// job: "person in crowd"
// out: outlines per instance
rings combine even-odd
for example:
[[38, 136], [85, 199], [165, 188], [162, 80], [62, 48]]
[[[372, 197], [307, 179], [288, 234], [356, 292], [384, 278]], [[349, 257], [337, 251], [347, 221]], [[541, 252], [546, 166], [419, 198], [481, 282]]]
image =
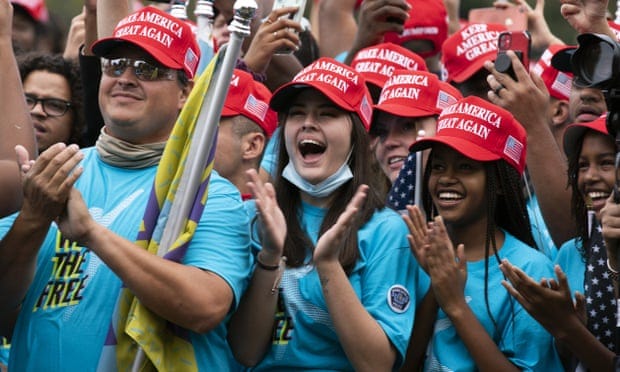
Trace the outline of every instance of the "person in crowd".
[[600, 225], [602, 208], [612, 192], [615, 182], [615, 141], [608, 133], [605, 124], [607, 115], [602, 115], [595, 121], [571, 124], [565, 132], [564, 147], [568, 160], [569, 178], [572, 191], [571, 209], [575, 220], [577, 237], [561, 246], [556, 262], [566, 274], [571, 290], [583, 293], [586, 299], [586, 308], [588, 316], [588, 329], [609, 349], [615, 353], [618, 349], [614, 335], [616, 314], [615, 299], [612, 279], [607, 275], [606, 256]]
[[82, 146], [82, 139], [85, 128], [82, 103], [83, 95], [82, 86], [77, 64], [72, 61], [66, 60], [59, 54], [45, 54], [33, 52], [22, 55], [19, 60], [19, 67], [27, 104], [29, 108], [36, 134], [38, 149], [41, 153], [57, 142]]
[[277, 114], [268, 107], [271, 93], [262, 83], [255, 81], [250, 73], [236, 69], [233, 74], [226, 99], [223, 107], [219, 127], [214, 164], [214, 168], [221, 176], [226, 178], [238, 188], [244, 200], [250, 199], [251, 194], [247, 184], [246, 172], [250, 169], [258, 171], [260, 163], [267, 141], [277, 126]]
[[[553, 44], [548, 47], [532, 68], [532, 72], [541, 78], [549, 94], [549, 104], [546, 115], [549, 128], [559, 150], [563, 155], [563, 137], [566, 127], [570, 124], [569, 107], [569, 99], [573, 77], [572, 73], [560, 71], [553, 66], [551, 62], [553, 56], [569, 47], [558, 44]], [[553, 261], [557, 254], [558, 249], [547, 227], [538, 202], [538, 198], [529, 178], [529, 172], [526, 168], [526, 175], [524, 184], [527, 198], [528, 213], [532, 224], [532, 232], [538, 248]], [[554, 152], [559, 151], [554, 148]]]
[[[20, 209], [22, 198], [21, 180], [17, 156], [21, 157], [19, 161], [23, 163], [26, 159], [36, 157], [37, 153], [34, 131], [23, 96], [23, 89], [19, 75], [18, 67], [13, 51], [12, 30], [13, 8], [9, 0], [1, 0], [0, 5], [0, 83], [4, 87], [0, 91], [0, 108], [4, 114], [4, 118], [0, 123], [0, 190], [0, 217], [4, 217]], [[0, 371], [6, 371], [7, 369], [10, 348], [8, 340], [0, 335]], [[16, 155], [15, 146], [20, 145], [23, 150]]]
[[[520, 183], [520, 176], [525, 169], [526, 149], [526, 131], [509, 112], [478, 97], [469, 96], [444, 109], [439, 117], [435, 136], [417, 140], [410, 151], [431, 150], [424, 177], [423, 206], [428, 218], [424, 217], [419, 206], [407, 206], [408, 214], [405, 218], [410, 232], [409, 239], [412, 251], [431, 279], [431, 284], [416, 315], [414, 333], [409, 344], [408, 368], [463, 370], [483, 369], [496, 370], [559, 370], [561, 366], [553, 345], [553, 339], [501, 286], [502, 274], [498, 266], [502, 259], [509, 258], [535, 278], [545, 277], [552, 273], [551, 261], [535, 249]], [[427, 356], [423, 355], [428, 343]]]
[[255, 198], [257, 223], [252, 226], [257, 251], [251, 283], [229, 325], [229, 341], [236, 359], [255, 370], [292, 370], [305, 368], [339, 370], [385, 370], [397, 368], [402, 362], [415, 310], [415, 289], [420, 271], [408, 248], [405, 236], [406, 226], [395, 212], [386, 208], [374, 185], [377, 179], [369, 166], [372, 156], [367, 132], [372, 116], [372, 102], [364, 80], [355, 70], [330, 58], [322, 58], [307, 67], [291, 82], [274, 93], [270, 105], [281, 117], [280, 151], [278, 157], [278, 170], [274, 185], [262, 183], [255, 172], [249, 171], [250, 185]]
[[13, 8], [9, 0], [1, 0], [0, 5], [0, 66], [0, 82], [4, 88], [0, 90], [0, 103], [4, 117], [0, 124], [0, 189], [4, 191], [0, 192], [0, 217], [6, 216], [18, 210], [21, 206], [22, 194], [20, 173], [17, 164], [18, 159], [16, 155], [15, 146], [20, 144], [25, 151], [16, 154], [21, 157], [18, 161], [23, 162], [27, 158], [33, 158], [37, 156], [37, 151], [34, 131], [29, 112], [25, 102], [23, 89], [15, 56], [12, 47], [12, 26]]
[[389, 42], [370, 46], [363, 49], [356, 53], [351, 62], [350, 66], [361, 74], [365, 79], [374, 103], [378, 102], [381, 91], [384, 85], [393, 74], [397, 70], [428, 71], [424, 59], [415, 53], [403, 47], [393, 43]]
[[[0, 221], [1, 240], [0, 246], [0, 332], [11, 337], [10, 366], [17, 370], [66, 370], [127, 369], [115, 357], [124, 353], [116, 342], [125, 330], [125, 324], [116, 324], [115, 305], [122, 287], [128, 288], [144, 306], [184, 332], [194, 351], [195, 360], [183, 360], [201, 370], [207, 368], [227, 370], [229, 353], [225, 338], [225, 319], [237, 305], [250, 272], [249, 221], [238, 192], [233, 185], [215, 172], [211, 174], [208, 197], [203, 213], [199, 216], [195, 233], [179, 263], [152, 254], [133, 243], [141, 226], [165, 143], [190, 92], [199, 54], [198, 46], [188, 25], [152, 7], [145, 7], [121, 21], [111, 37], [99, 40], [93, 46], [93, 52], [102, 59], [103, 72], [99, 96], [105, 127], [95, 147], [80, 151], [75, 145], [56, 144], [49, 148], [32, 163], [22, 162], [24, 177], [24, 202], [20, 212]], [[183, 358], [186, 354], [168, 356]]]
[[488, 72], [483, 68], [486, 61], [494, 61], [497, 55], [497, 42], [499, 34], [507, 29], [504, 25], [494, 24], [483, 24], [473, 23], [465, 26], [455, 33], [448, 37], [442, 45], [441, 59], [445, 76], [441, 79], [456, 87], [464, 97], [472, 95], [487, 99], [489, 88], [487, 81]]
[[370, 130], [370, 134], [373, 140], [373, 146], [374, 152], [383, 172], [389, 179], [391, 185], [395, 181], [409, 154], [409, 148], [418, 138], [421, 132], [426, 136], [434, 136], [438, 116], [444, 108], [457, 101], [457, 97], [452, 96], [443, 89], [437, 76], [429, 72], [397, 70], [385, 84], [381, 93], [379, 101], [375, 106], [374, 115]]
[[585, 314], [583, 294], [575, 293], [576, 304], [574, 304], [566, 275], [557, 264], [554, 269], [557, 279], [549, 278], [543, 278], [538, 282], [526, 274], [518, 267], [511, 264], [509, 260], [504, 260], [500, 267], [506, 278], [502, 283], [507, 290], [529, 313], [555, 337], [556, 343], [572, 351], [585, 368], [592, 371], [620, 371], [620, 358], [599, 341], [588, 329], [583, 314]]
[[16, 54], [32, 51], [38, 49], [38, 43], [43, 37], [46, 22], [50, 19], [49, 13], [44, 0], [11, 0], [14, 11], [12, 26], [13, 43], [13, 47]]

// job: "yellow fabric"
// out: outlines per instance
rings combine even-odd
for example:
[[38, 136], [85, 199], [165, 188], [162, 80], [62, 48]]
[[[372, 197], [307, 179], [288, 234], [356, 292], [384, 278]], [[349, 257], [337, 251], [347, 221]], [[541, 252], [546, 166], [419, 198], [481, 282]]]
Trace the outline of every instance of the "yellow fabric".
[[[167, 322], [143, 306], [127, 288], [123, 288], [118, 307], [118, 324], [116, 352], [118, 371], [130, 371], [139, 347], [143, 349], [146, 355], [145, 361], [140, 370], [145, 371], [155, 370], [164, 371], [197, 371], [198, 367], [191, 342], [175, 335], [167, 328]], [[214, 71], [216, 58], [214, 58], [198, 79], [184, 107], [179, 116], [166, 146], [155, 176], [154, 190], [160, 212], [165, 205], [174, 201], [177, 188], [182, 174], [197, 120]], [[196, 223], [188, 219], [184, 223], [185, 228], [169, 250], [174, 250], [190, 240], [196, 230]], [[156, 255], [159, 247], [159, 240], [150, 238], [137, 240], [137, 244]], [[202, 182], [208, 178], [212, 169], [212, 161], [203, 172]], [[198, 201], [205, 205], [207, 197], [207, 191]], [[144, 233], [145, 225], [143, 220], [140, 230]]]

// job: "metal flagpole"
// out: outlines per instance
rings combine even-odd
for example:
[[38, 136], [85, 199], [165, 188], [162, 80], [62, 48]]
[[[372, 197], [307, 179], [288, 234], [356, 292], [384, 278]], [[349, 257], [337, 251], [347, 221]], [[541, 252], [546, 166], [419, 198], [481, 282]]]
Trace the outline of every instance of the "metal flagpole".
[[196, 19], [198, 31], [198, 38], [203, 40], [205, 42], [210, 43], [211, 36], [214, 18], [215, 15], [213, 9], [214, 0], [197, 0], [196, 5], [194, 12]]
[[[219, 71], [211, 77], [216, 80], [210, 84], [198, 117], [198, 123], [202, 123], [195, 126], [195, 131], [191, 141], [184, 172], [181, 176], [175, 199], [171, 207], [169, 217], [165, 224], [158, 250], [158, 256], [164, 256], [182, 231], [186, 219], [190, 212], [199, 188], [204, 170], [207, 164], [208, 156], [212, 149], [213, 141], [217, 128], [236, 62], [239, 56], [243, 39], [250, 35], [250, 23], [253, 18], [257, 8], [255, 0], [236, 0], [234, 6], [234, 18], [229, 28], [231, 35], [230, 41], [226, 48], [221, 50], [224, 55], [223, 59], [217, 61]], [[146, 357], [144, 350], [139, 347], [132, 365], [132, 371], [138, 372]]]
[[230, 41], [227, 45], [219, 74], [214, 75], [215, 82], [214, 89], [209, 88], [198, 118], [198, 123], [206, 123], [202, 125], [197, 125], [188, 155], [184, 173], [181, 177], [177, 192], [178, 199], [172, 204], [170, 214], [162, 234], [158, 255], [163, 256], [174, 242], [184, 226], [184, 222], [190, 211], [196, 196], [211, 148], [213, 136], [215, 135], [236, 62], [239, 56], [243, 39], [250, 35], [250, 23], [257, 8], [255, 0], [236, 0], [234, 7], [234, 18], [229, 28], [231, 35]]

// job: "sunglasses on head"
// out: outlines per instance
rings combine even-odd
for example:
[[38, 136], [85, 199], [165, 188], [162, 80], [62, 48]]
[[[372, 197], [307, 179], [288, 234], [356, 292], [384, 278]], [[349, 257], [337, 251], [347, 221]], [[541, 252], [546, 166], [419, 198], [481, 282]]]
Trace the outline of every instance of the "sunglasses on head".
[[145, 81], [168, 80], [176, 80], [176, 70], [164, 67], [158, 66], [142, 60], [127, 58], [114, 58], [110, 59], [106, 58], [102, 58], [102, 69], [103, 73], [110, 77], [119, 77], [124, 73], [127, 68], [131, 66], [134, 74], [138, 80]]

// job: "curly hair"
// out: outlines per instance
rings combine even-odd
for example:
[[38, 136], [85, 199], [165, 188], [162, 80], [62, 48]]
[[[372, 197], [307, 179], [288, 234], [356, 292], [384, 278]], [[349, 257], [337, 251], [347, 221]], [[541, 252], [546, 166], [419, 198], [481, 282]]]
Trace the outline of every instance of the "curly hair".
[[67, 144], [76, 144], [81, 147], [83, 144], [83, 136], [85, 129], [85, 122], [83, 108], [83, 88], [78, 66], [76, 62], [65, 59], [59, 54], [50, 54], [38, 52], [32, 52], [21, 55], [18, 59], [20, 74], [22, 81], [25, 81], [28, 76], [33, 72], [38, 71], [45, 71], [63, 76], [66, 80], [69, 86], [71, 93], [71, 109], [73, 112], [73, 120], [70, 137]]

